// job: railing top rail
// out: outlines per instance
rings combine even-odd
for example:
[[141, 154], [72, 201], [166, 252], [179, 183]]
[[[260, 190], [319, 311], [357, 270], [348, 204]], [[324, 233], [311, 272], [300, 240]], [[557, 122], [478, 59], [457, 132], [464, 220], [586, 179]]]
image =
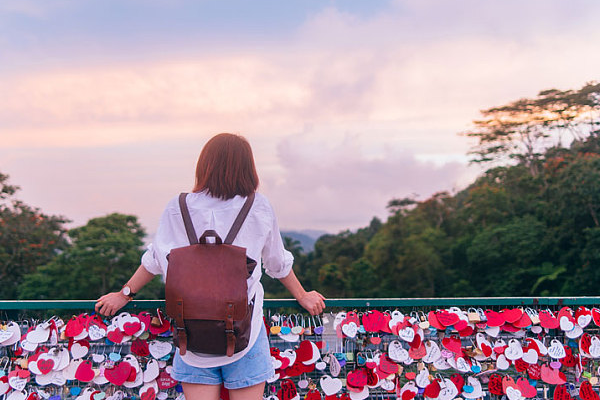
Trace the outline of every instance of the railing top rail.
[[[397, 307], [431, 307], [463, 306], [470, 307], [495, 306], [565, 306], [588, 305], [600, 305], [600, 296], [592, 297], [467, 297], [445, 298], [355, 298], [330, 299], [326, 300], [326, 307], [354, 308]], [[5, 300], [0, 302], [0, 310], [56, 310], [79, 309], [93, 309], [96, 302], [92, 300]], [[292, 308], [300, 308], [299, 304], [293, 299], [265, 299], [263, 307], [268, 309], [285, 307]], [[164, 300], [136, 300], [129, 303], [126, 308], [152, 309], [153, 308], [164, 307]]]

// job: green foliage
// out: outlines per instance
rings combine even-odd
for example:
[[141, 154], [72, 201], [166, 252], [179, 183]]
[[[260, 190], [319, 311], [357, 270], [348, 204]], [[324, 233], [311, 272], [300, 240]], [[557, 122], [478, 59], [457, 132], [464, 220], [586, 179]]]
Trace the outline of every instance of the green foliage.
[[[302, 270], [306, 281], [329, 297], [345, 296], [354, 297], [503, 296], [596, 295], [600, 279], [600, 84], [591, 83], [578, 90], [547, 90], [532, 99], [524, 99], [483, 111], [483, 118], [468, 135], [480, 141], [472, 153], [476, 162], [491, 162], [495, 165], [465, 189], [453, 195], [445, 192], [437, 193], [423, 201], [407, 198], [391, 199], [387, 205], [390, 215], [386, 222], [375, 220], [366, 228], [321, 237], [315, 245], [315, 250], [302, 261]], [[569, 147], [563, 147], [564, 139], [574, 139]]]
[[[92, 219], [84, 226], [73, 229], [68, 233], [73, 244], [48, 264], [38, 268], [36, 272], [29, 274], [19, 288], [19, 299], [85, 299], [96, 298], [108, 292], [120, 290], [121, 286], [129, 279], [137, 267], [142, 253], [141, 248], [145, 233], [135, 216], [114, 213], [106, 216]], [[160, 296], [160, 282], [156, 279], [140, 291], [140, 298], [156, 298]]]
[[0, 173], [0, 299], [16, 299], [18, 286], [23, 280], [25, 276], [34, 272], [38, 266], [48, 263], [62, 250], [68, 246], [65, 236], [66, 229], [62, 225], [68, 221], [64, 217], [46, 215], [36, 208], [29, 206], [13, 197], [20, 188], [8, 184], [8, 176]]

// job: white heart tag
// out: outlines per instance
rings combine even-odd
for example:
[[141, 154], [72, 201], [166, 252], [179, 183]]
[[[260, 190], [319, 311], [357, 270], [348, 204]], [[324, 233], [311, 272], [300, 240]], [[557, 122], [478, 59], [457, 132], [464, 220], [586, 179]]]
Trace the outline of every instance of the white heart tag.
[[414, 329], [410, 326], [400, 330], [397, 335], [402, 339], [410, 343], [411, 342], [413, 341], [415, 337], [415, 333]]
[[521, 391], [511, 386], [510, 386], [506, 388], [506, 395], [509, 400], [523, 400], [524, 398], [521, 393]]
[[49, 337], [50, 332], [49, 328], [45, 328], [41, 325], [37, 325], [33, 330], [28, 333], [27, 333], [26, 337], [28, 342], [39, 344], [47, 341]]
[[506, 357], [505, 358], [504, 354], [500, 354], [497, 358], [496, 365], [497, 369], [501, 370], [505, 370], [509, 368], [510, 366], [510, 364]]
[[548, 355], [552, 358], [557, 359], [561, 359], [565, 357], [566, 357], [566, 352], [563, 346], [556, 338], [551, 341], [551, 345], [548, 349]]
[[91, 324], [88, 329], [88, 333], [90, 340], [94, 341], [102, 339], [106, 337], [107, 331], [99, 326], [94, 324]]
[[17, 376], [13, 376], [8, 378], [8, 382], [11, 387], [15, 390], [18, 391], [22, 391], [25, 387], [27, 383], [27, 379], [25, 378], [21, 378]]
[[535, 364], [538, 362], [539, 356], [537, 351], [533, 349], [529, 349], [528, 351], [524, 353], [522, 357], [523, 361], [524, 361], [530, 364]]
[[399, 341], [395, 340], [390, 342], [388, 346], [388, 354], [390, 358], [394, 361], [398, 363], [403, 362], [408, 359], [409, 355], [407, 350], [403, 348], [402, 344]]
[[155, 360], [151, 360], [146, 364], [146, 369], [143, 374], [143, 380], [145, 384], [154, 380], [158, 377], [159, 373], [159, 369], [158, 362]]
[[7, 396], [6, 400], [24, 400], [27, 398], [28, 394], [25, 390], [25, 392], [21, 391], [13, 391]]
[[350, 322], [342, 325], [341, 329], [345, 336], [352, 338], [356, 337], [358, 331], [358, 327], [356, 323], [352, 321]]
[[320, 378], [320, 385], [324, 393], [329, 396], [333, 395], [339, 392], [342, 388], [342, 384], [341, 380], [337, 378], [333, 378], [327, 375], [325, 375]]
[[523, 351], [522, 347], [516, 339], [510, 339], [509, 342], [508, 346], [505, 350], [504, 353], [505, 357], [509, 360], [514, 361], [523, 357]]
[[422, 360], [426, 363], [432, 363], [436, 361], [440, 358], [441, 358], [441, 351], [439, 347], [436, 342], [429, 340], [425, 342], [426, 354], [423, 358]]
[[70, 351], [73, 358], [74, 359], [80, 359], [84, 357], [88, 354], [89, 350], [89, 347], [84, 344], [82, 344], [79, 342], [74, 342], [71, 347]]
[[429, 375], [429, 371], [425, 368], [420, 371], [417, 375], [415, 379], [416, 385], [420, 388], [424, 388], [430, 384]]
[[154, 358], [159, 359], [171, 353], [172, 347], [171, 343], [164, 341], [153, 340], [149, 345], [149, 349], [150, 353]]

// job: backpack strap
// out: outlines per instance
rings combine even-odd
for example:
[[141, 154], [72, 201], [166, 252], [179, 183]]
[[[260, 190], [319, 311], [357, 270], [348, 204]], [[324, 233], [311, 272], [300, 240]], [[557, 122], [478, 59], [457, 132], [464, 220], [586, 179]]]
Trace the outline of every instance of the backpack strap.
[[188, 193], [180, 193], [179, 198], [179, 204], [181, 211], [184, 224], [190, 245], [198, 244], [198, 238], [196, 235], [194, 227], [192, 222], [187, 204], [186, 199]]
[[255, 197], [255, 193], [253, 191], [247, 198], [232, 226], [224, 241], [225, 244], [232, 244], [240, 229], [247, 216], [252, 205]]
[[[223, 243], [228, 244], [232, 244], [248, 214], [255, 197], [255, 193], [250, 193], [235, 220]], [[199, 242], [192, 222], [187, 204], [186, 199], [188, 193], [180, 193], [179, 198], [179, 204], [186, 231], [190, 245], [198, 244]]]

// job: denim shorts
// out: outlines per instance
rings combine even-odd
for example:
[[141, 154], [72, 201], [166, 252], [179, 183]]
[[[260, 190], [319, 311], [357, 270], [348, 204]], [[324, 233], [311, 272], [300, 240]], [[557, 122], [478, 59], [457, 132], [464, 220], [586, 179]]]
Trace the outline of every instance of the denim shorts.
[[230, 389], [238, 389], [253, 386], [264, 382], [274, 374], [274, 371], [271, 359], [269, 344], [264, 324], [261, 324], [261, 331], [253, 347], [240, 359], [232, 363], [218, 367], [206, 368], [195, 367], [185, 363], [181, 358], [178, 351], [176, 351], [173, 365], [172, 378], [181, 382], [188, 383], [214, 385], [224, 384], [225, 388]]

